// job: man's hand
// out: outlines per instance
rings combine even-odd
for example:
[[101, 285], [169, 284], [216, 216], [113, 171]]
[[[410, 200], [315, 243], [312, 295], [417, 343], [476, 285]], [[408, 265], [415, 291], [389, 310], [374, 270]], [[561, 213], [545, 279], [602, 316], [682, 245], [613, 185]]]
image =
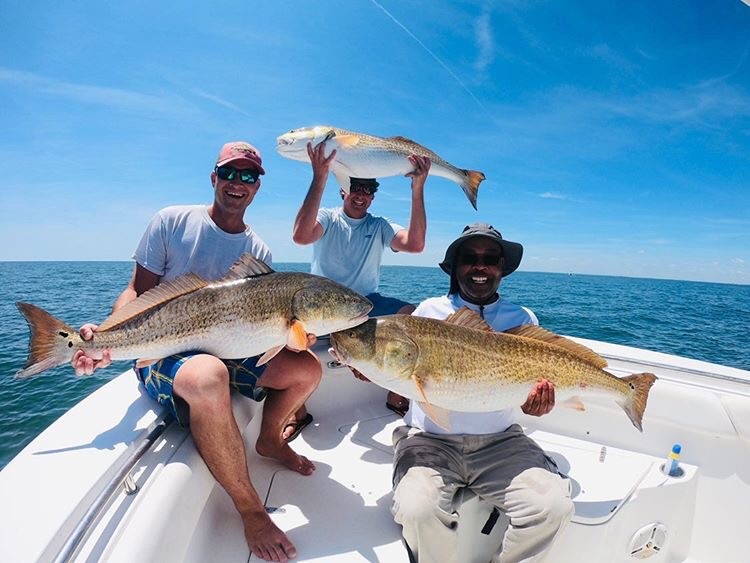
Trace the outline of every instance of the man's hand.
[[542, 416], [549, 413], [555, 405], [555, 396], [553, 383], [546, 379], [541, 379], [536, 384], [529, 394], [527, 400], [521, 407], [522, 412], [531, 416]]
[[[71, 364], [74, 369], [77, 376], [92, 375], [95, 370], [101, 368], [105, 368], [111, 364], [110, 351], [105, 349], [102, 353], [102, 358], [98, 360], [86, 356], [84, 351], [79, 349], [74, 354], [71, 360]], [[82, 339], [87, 341], [92, 339], [97, 326], [89, 323], [84, 325], [79, 329], [79, 333]]]
[[417, 187], [423, 187], [429, 172], [431, 165], [431, 160], [427, 157], [415, 155], [409, 155], [409, 161], [416, 167], [413, 171], [406, 174], [405, 177], [412, 177], [412, 188]]
[[287, 344], [286, 347], [289, 350], [296, 353], [308, 350], [314, 346], [317, 341], [316, 335], [312, 333], [306, 333], [306, 346], [302, 348], [296, 348]]
[[312, 143], [308, 142], [307, 145], [307, 150], [311, 163], [314, 178], [318, 178], [327, 179], [331, 167], [336, 155], [336, 151], [335, 148], [327, 158], [325, 155], [325, 143], [320, 143], [313, 148]]

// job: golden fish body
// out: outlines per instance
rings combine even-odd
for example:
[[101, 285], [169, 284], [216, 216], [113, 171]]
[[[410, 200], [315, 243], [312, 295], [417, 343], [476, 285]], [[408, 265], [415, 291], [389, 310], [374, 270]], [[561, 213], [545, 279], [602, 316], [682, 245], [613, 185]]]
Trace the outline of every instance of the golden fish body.
[[524, 403], [531, 389], [541, 377], [554, 383], [556, 402], [592, 394], [606, 395], [619, 403], [639, 430], [649, 390], [656, 378], [651, 374], [641, 374], [618, 378], [602, 369], [606, 362], [590, 350], [538, 327], [523, 327], [514, 334], [490, 332], [439, 320], [405, 315], [392, 315], [369, 320], [364, 324], [331, 335], [333, 353], [344, 363], [358, 370], [372, 381], [413, 400], [427, 404], [428, 415], [431, 405], [451, 411], [472, 412], [488, 412], [518, 406]]
[[475, 209], [479, 184], [485, 179], [485, 175], [478, 171], [462, 169], [451, 164], [432, 151], [421, 145], [403, 137], [390, 137], [386, 138], [344, 130], [329, 126], [316, 126], [296, 129], [277, 137], [277, 152], [288, 159], [310, 162], [306, 147], [308, 142], [315, 146], [325, 142], [327, 155], [335, 149], [337, 153], [331, 169], [342, 187], [348, 194], [349, 188], [348, 177], [377, 178], [402, 175], [412, 172], [415, 168], [408, 158], [412, 154], [431, 158], [431, 166], [429, 174], [445, 178], [454, 182], [460, 186]]
[[100, 325], [92, 340], [83, 341], [76, 330], [37, 307], [24, 303], [16, 304], [26, 318], [32, 332], [28, 362], [16, 377], [28, 377], [47, 369], [70, 361], [75, 351], [80, 349], [93, 358], [101, 358], [103, 350], [109, 350], [112, 360], [157, 359], [181, 352], [200, 351], [227, 359], [252, 357], [272, 350], [276, 353], [287, 344], [302, 348], [306, 346], [305, 332], [321, 335], [353, 326], [364, 321], [372, 306], [369, 301], [355, 292], [326, 278], [298, 272], [275, 272], [249, 255], [242, 257], [251, 270], [241, 267], [224, 279], [209, 283], [196, 276], [189, 275], [158, 286], [114, 313]]

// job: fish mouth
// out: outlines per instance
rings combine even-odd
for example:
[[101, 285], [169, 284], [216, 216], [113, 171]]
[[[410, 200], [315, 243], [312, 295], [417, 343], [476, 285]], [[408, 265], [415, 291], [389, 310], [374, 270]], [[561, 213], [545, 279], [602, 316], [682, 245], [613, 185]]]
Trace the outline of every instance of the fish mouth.
[[361, 314], [350, 318], [349, 321], [357, 324], [353, 324], [350, 328], [352, 328], [367, 321], [369, 318], [369, 312], [372, 308], [371, 306], [367, 313]]
[[336, 347], [330, 346], [332, 347], [329, 347], [328, 351], [332, 358], [339, 363], [343, 364], [345, 363], [341, 357], [340, 357], [335, 348]]

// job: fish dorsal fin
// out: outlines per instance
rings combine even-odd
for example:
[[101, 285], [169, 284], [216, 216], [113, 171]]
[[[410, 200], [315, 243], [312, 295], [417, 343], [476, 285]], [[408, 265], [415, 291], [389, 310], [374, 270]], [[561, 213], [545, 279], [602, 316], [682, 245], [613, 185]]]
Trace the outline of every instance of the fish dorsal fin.
[[490, 332], [494, 332], [493, 330], [487, 322], [481, 318], [479, 314], [465, 306], [463, 306], [444, 320], [445, 322], [468, 328]]
[[97, 328], [97, 332], [101, 332], [115, 328], [143, 313], [153, 309], [181, 296], [191, 293], [208, 285], [206, 280], [194, 274], [188, 274], [175, 279], [161, 283], [155, 287], [145, 292], [113, 313]]
[[230, 281], [263, 275], [273, 273], [273, 269], [262, 261], [256, 258], [250, 253], [244, 253], [230, 268], [227, 274], [218, 281], [223, 282]]
[[[424, 147], [418, 143], [408, 138], [401, 136], [395, 136], [387, 138], [389, 140], [406, 144], [413, 146], [422, 150], [429, 150]], [[428, 151], [431, 152], [433, 151]]]
[[536, 325], [522, 325], [503, 332], [511, 335], [534, 339], [559, 347], [597, 367], [602, 368], [607, 366], [606, 360], [590, 349], [569, 339], [554, 333]]

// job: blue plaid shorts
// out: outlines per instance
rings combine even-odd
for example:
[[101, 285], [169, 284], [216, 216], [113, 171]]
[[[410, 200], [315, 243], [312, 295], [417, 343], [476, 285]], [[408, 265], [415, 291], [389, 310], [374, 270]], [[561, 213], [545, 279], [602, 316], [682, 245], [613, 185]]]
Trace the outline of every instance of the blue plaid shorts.
[[[196, 351], [173, 355], [144, 368], [133, 368], [149, 395], [160, 404], [168, 406], [172, 413], [181, 425], [189, 426], [189, 414], [188, 405], [179, 397], [175, 397], [173, 391], [174, 377], [181, 366], [190, 358], [201, 353]], [[267, 393], [265, 389], [256, 384], [265, 370], [266, 365], [256, 366], [259, 356], [238, 360], [221, 360], [228, 369], [230, 387], [244, 395], [256, 401], [261, 401], [266, 397]]]

